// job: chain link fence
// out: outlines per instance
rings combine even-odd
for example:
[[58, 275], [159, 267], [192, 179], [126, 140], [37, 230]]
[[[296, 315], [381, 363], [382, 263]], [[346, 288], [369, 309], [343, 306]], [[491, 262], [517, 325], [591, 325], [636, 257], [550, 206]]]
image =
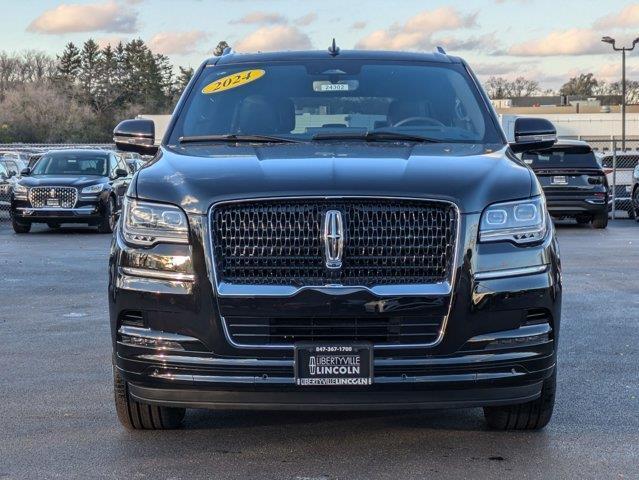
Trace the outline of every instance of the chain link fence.
[[621, 137], [613, 136], [577, 136], [569, 137], [565, 136], [561, 138], [568, 138], [586, 141], [595, 150], [597, 157], [607, 176], [612, 202], [610, 214], [612, 218], [634, 218], [633, 194], [633, 174], [639, 163], [639, 136], [626, 136], [625, 142]]
[[45, 153], [50, 150], [73, 149], [90, 149], [111, 150], [115, 148], [113, 144], [17, 144], [0, 144], [0, 228], [9, 224], [10, 218], [10, 204], [13, 187], [20, 177], [20, 172], [27, 167], [32, 167], [39, 158]]

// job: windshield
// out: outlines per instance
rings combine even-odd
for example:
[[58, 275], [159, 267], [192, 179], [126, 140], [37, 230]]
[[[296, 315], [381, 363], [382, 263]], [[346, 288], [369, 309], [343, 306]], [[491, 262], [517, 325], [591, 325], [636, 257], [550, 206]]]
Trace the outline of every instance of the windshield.
[[531, 152], [522, 154], [522, 160], [533, 168], [587, 168], [598, 169], [599, 165], [593, 151], [573, 151], [568, 150], [556, 150], [541, 152]]
[[84, 175], [107, 176], [108, 164], [106, 155], [92, 154], [49, 154], [44, 156], [38, 161], [33, 170], [32, 174], [37, 175]]
[[[243, 136], [260, 135], [304, 141], [323, 138], [358, 138], [372, 131], [427, 138], [436, 141], [474, 143], [502, 143], [502, 139], [495, 126], [477, 88], [463, 66], [459, 64], [431, 63], [404, 63], [330, 59], [296, 63], [282, 62], [267, 64], [257, 63], [206, 68], [189, 95], [167, 142], [174, 145], [194, 137], [229, 135]], [[379, 136], [369, 138], [393, 140], [393, 135]]]

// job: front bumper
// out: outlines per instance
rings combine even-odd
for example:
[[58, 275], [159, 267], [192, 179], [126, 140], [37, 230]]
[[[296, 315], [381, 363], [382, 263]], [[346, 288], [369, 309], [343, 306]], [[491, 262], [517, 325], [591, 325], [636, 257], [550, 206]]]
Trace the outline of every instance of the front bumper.
[[[522, 248], [509, 244], [476, 244], [478, 217], [466, 216], [463, 227], [457, 274], [452, 296], [432, 298], [381, 297], [370, 291], [341, 292], [338, 296], [316, 289], [306, 290], [290, 297], [264, 297], [218, 298], [208, 278], [202, 219], [191, 217], [193, 245], [161, 245], [141, 252], [125, 244], [117, 231], [114, 237], [111, 254], [109, 295], [115, 366], [129, 384], [131, 395], [145, 402], [169, 406], [220, 408], [331, 409], [427, 408], [478, 406], [521, 403], [538, 397], [543, 382], [554, 371], [560, 322], [561, 278], [556, 242], [552, 231], [542, 245]], [[374, 384], [364, 387], [296, 387], [292, 350], [234, 346], [223, 329], [223, 315], [265, 314], [312, 315], [320, 308], [330, 308], [335, 316], [359, 315], [374, 303], [381, 313], [385, 308], [429, 310], [439, 303], [451, 306], [442, 341], [431, 347], [374, 348]], [[123, 318], [131, 314], [141, 314], [140, 335], [161, 340], [159, 344], [133, 344], [122, 337]], [[175, 278], [146, 275], [145, 271], [167, 270], [168, 264]], [[542, 316], [540, 321], [530, 321], [531, 312]]]
[[87, 196], [81, 196], [74, 208], [45, 207], [33, 208], [28, 200], [18, 199], [13, 200], [11, 208], [11, 215], [18, 221], [24, 223], [44, 223], [54, 221], [62, 223], [85, 223], [94, 224], [99, 222], [104, 213], [105, 203], [108, 197], [103, 194], [99, 195]]

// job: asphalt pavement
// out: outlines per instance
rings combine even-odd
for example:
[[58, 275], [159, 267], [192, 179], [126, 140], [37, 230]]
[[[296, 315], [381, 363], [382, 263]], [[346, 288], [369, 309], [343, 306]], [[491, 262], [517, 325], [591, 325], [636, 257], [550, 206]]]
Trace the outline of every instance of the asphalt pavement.
[[38, 226], [28, 235], [14, 235], [7, 223], [0, 223], [0, 479], [285, 479], [430, 479], [639, 479], [639, 225], [629, 220], [616, 220], [604, 231], [568, 223], [558, 227], [564, 270], [564, 301], [558, 372], [558, 396], [553, 420], [543, 432], [488, 432], [480, 409], [415, 412], [323, 413], [188, 411], [182, 430], [163, 432], [127, 432], [116, 421], [112, 397], [111, 356], [106, 295], [109, 236], [96, 233], [93, 229], [63, 229], [57, 232]]

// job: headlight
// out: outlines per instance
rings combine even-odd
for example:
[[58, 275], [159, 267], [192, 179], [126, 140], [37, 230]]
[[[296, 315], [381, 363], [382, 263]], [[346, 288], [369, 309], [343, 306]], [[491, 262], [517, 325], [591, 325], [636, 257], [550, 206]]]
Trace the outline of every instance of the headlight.
[[83, 194], [96, 194], [101, 192], [105, 189], [106, 185], [107, 184], [96, 184], [98, 185], [93, 185], [85, 187], [81, 190], [82, 195]]
[[28, 194], [28, 188], [18, 183], [16, 183], [13, 187], [13, 192], [15, 197], [21, 199], [26, 199]]
[[482, 215], [480, 225], [480, 242], [510, 241], [519, 244], [526, 244], [540, 241], [544, 238], [547, 230], [546, 220], [547, 214], [544, 199], [540, 196], [525, 200], [495, 204], [486, 208]]
[[132, 244], [147, 246], [162, 242], [171, 243], [188, 243], [188, 222], [185, 214], [179, 207], [171, 205], [154, 203], [126, 198], [124, 202], [122, 227], [124, 239]]

